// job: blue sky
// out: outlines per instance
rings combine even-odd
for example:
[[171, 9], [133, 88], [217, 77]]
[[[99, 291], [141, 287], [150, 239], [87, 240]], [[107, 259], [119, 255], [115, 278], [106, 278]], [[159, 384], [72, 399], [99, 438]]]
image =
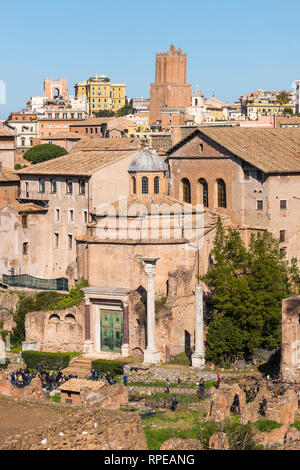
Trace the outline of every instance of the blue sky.
[[42, 94], [42, 81], [44, 77], [56, 78], [67, 77], [69, 90], [74, 95], [74, 84], [98, 73], [105, 73], [114, 81], [126, 83], [128, 97], [140, 96], [149, 97], [149, 84], [154, 81], [155, 67], [155, 53], [168, 50], [171, 43], [188, 53], [187, 80], [194, 86], [198, 84], [208, 98], [213, 92], [222, 100], [232, 102], [243, 93], [260, 88], [277, 90], [290, 89], [292, 82], [300, 77], [300, 49], [299, 28], [300, 2], [296, 0], [254, 0], [250, 1], [242, 0], [153, 0], [149, 2], [133, 0], [114, 0], [109, 1], [97, 0], [55, 0], [44, 2], [33, 0], [15, 0], [8, 2], [2, 2], [0, 35], [1, 45], [0, 79], [6, 83], [6, 105], [0, 104], [0, 119], [5, 119], [10, 111], [16, 111], [25, 106], [26, 97]]

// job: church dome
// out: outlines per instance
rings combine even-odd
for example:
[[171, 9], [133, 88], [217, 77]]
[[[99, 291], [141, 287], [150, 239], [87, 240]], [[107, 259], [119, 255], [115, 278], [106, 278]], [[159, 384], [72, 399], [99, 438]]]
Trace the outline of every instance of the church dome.
[[198, 85], [197, 85], [195, 89], [192, 90], [192, 96], [195, 97], [202, 97], [204, 96], [201, 89], [200, 89]]
[[131, 161], [129, 167], [128, 172], [158, 172], [165, 171], [166, 169], [164, 164], [164, 160], [157, 154], [155, 150], [150, 150], [146, 151], [142, 151], [136, 154]]

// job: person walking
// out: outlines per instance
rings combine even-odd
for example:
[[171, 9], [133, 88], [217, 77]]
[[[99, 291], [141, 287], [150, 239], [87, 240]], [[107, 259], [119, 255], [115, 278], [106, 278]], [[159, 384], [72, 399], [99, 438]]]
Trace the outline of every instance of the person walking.
[[125, 374], [123, 378], [124, 386], [127, 386], [128, 382], [128, 376], [126, 375]]
[[171, 405], [170, 409], [173, 411], [176, 411], [176, 408], [178, 404], [178, 401], [177, 401], [175, 396], [173, 396], [171, 401]]
[[165, 393], [168, 394], [169, 394], [170, 387], [170, 383], [169, 379], [166, 380]]
[[217, 376], [217, 384], [216, 388], [219, 389], [220, 384], [221, 380], [221, 375], [218, 371]]

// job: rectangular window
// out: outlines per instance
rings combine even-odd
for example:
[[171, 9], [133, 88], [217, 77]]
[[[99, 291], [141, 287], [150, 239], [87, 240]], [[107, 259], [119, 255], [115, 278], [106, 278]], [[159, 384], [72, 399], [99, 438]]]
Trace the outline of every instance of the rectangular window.
[[83, 223], [86, 224], [88, 223], [88, 211], [83, 211]]
[[55, 219], [56, 221], [60, 221], [60, 210], [59, 209], [55, 209]]
[[257, 200], [257, 210], [263, 210], [263, 201], [261, 200]]
[[244, 178], [245, 180], [249, 180], [250, 174], [249, 170], [244, 170]]
[[67, 180], [66, 183], [66, 193], [68, 194], [72, 194], [73, 192], [73, 187], [72, 180]]
[[41, 193], [45, 193], [45, 180], [43, 179], [39, 179], [39, 192]]
[[57, 249], [59, 245], [59, 235], [58, 233], [54, 233], [54, 248]]
[[23, 228], [27, 228], [28, 226], [28, 218], [27, 220], [28, 216], [26, 215], [22, 215], [22, 226]]
[[85, 193], [85, 181], [83, 180], [79, 180], [79, 194], [80, 194], [84, 195]]
[[282, 247], [281, 249], [280, 247], [280, 255], [284, 256], [283, 255], [285, 256], [286, 255], [286, 251], [287, 251], [286, 247]]
[[23, 255], [28, 255], [29, 250], [29, 246], [28, 242], [24, 242], [26, 243], [23, 243]]
[[70, 222], [74, 222], [74, 210], [70, 209], [69, 212], [69, 220]]
[[56, 184], [56, 180], [55, 179], [51, 179], [51, 193], [56, 193], [57, 188]]
[[279, 239], [280, 237], [280, 242], [285, 242], [286, 240], [286, 231], [284, 230], [280, 230], [280, 235]]
[[287, 201], [285, 200], [280, 200], [280, 209], [283, 210], [287, 209]]
[[72, 235], [70, 234], [68, 234], [68, 250], [72, 250]]
[[263, 182], [263, 172], [259, 170], [257, 170], [257, 180], [261, 182], [262, 180]]

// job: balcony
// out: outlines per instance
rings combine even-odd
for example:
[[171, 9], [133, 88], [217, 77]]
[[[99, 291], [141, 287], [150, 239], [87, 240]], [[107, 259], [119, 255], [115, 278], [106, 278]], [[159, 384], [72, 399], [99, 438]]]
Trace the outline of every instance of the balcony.
[[23, 190], [21, 191], [20, 191], [17, 197], [18, 201], [21, 203], [26, 203], [31, 202], [41, 206], [42, 207], [47, 207], [50, 197], [50, 193], [48, 192], [43, 192], [27, 190]]

